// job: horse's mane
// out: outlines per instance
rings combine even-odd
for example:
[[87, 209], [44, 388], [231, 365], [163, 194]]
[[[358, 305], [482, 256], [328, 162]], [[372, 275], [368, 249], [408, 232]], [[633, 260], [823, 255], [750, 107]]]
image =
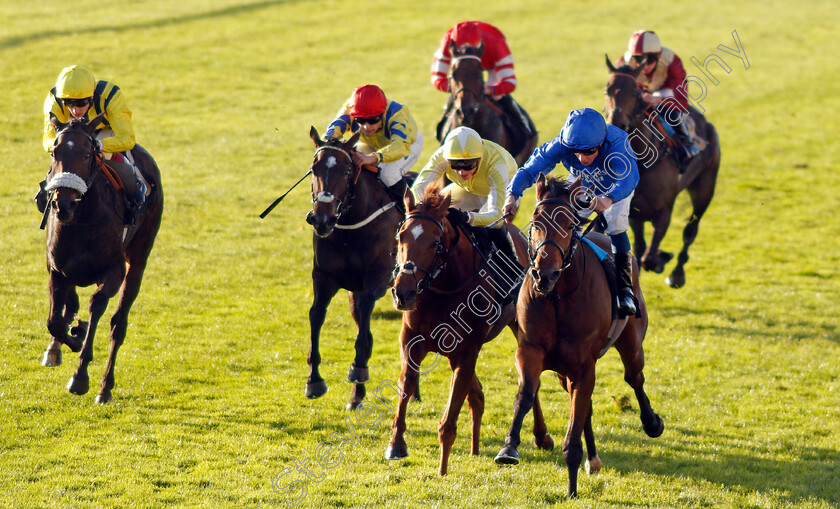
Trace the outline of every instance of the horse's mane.
[[442, 187], [439, 181], [434, 181], [425, 188], [423, 194], [420, 198], [420, 200], [427, 208], [434, 208], [439, 207], [445, 197], [445, 196], [442, 192]]

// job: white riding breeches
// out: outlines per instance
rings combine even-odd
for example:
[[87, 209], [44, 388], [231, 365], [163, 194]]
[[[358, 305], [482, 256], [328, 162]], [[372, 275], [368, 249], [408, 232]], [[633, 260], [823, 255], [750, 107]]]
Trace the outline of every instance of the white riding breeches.
[[423, 146], [423, 138], [422, 134], [418, 133], [417, 138], [411, 145], [409, 154], [402, 158], [392, 162], [379, 164], [380, 171], [379, 178], [385, 185], [389, 187], [397, 183], [402, 177], [414, 164], [419, 159]]

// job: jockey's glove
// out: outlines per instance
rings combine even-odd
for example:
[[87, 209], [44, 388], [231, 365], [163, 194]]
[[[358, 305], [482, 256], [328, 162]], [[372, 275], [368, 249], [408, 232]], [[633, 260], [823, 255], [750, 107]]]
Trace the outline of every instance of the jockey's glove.
[[447, 218], [453, 226], [457, 226], [463, 224], [468, 224], [469, 220], [469, 214], [466, 212], [456, 208], [450, 207], [447, 212]]

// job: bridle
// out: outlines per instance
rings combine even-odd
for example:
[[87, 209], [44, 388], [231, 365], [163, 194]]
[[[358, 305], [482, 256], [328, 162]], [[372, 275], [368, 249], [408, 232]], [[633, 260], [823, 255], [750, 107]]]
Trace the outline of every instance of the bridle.
[[[315, 203], [331, 203], [336, 202], [336, 221], [340, 218], [341, 214], [350, 208], [354, 195], [356, 180], [351, 178], [352, 174], [356, 167], [349, 152], [340, 147], [329, 145], [321, 145], [315, 152], [312, 167], [314, 176], [314, 167], [318, 160], [318, 154], [323, 151], [327, 150], [336, 151], [347, 157], [349, 164], [344, 175], [347, 181], [344, 191], [341, 197], [337, 198], [331, 193], [324, 191], [320, 191], [316, 194], [312, 190], [312, 197], [313, 207]], [[324, 180], [325, 185], [329, 176], [328, 172]]]
[[[561, 257], [561, 264], [560, 271], [565, 270], [571, 263], [581, 238], [575, 232], [575, 227], [574, 223], [566, 226], [572, 237], [567, 251], [554, 240], [548, 237], [546, 228], [546, 238], [533, 248], [532, 234], [535, 222], [532, 222], [528, 235], [529, 239], [529, 264], [531, 268], [535, 268], [535, 263], [541, 249], [547, 246], [551, 246], [559, 250]], [[548, 205], [567, 205], [572, 212], [576, 208], [567, 200], [560, 198], [549, 198], [539, 201], [535, 206], [535, 213], [541, 207]]]
[[[456, 238], [450, 248], [444, 247], [445, 231], [443, 224], [433, 216], [424, 213], [414, 212], [406, 215], [405, 219], [399, 226], [397, 233], [397, 240], [404, 229], [405, 225], [412, 219], [419, 219], [431, 221], [440, 229], [442, 240], [435, 241], [433, 245], [435, 252], [434, 257], [428, 267], [421, 267], [414, 262], [409, 260], [402, 264], [397, 263], [392, 274], [395, 280], [400, 274], [408, 274], [413, 276], [415, 280], [415, 285], [418, 295], [424, 290], [429, 287], [445, 268], [454, 250], [454, 246], [457, 246], [460, 239], [460, 229], [456, 227]], [[418, 281], [417, 274], [418, 269], [426, 275]]]
[[[452, 61], [448, 78], [451, 95], [453, 101], [459, 96], [464, 94], [465, 92], [471, 94], [476, 101], [476, 105], [470, 113], [474, 115], [478, 110], [485, 97], [483, 89], [476, 91], [466, 86], [462, 86], [457, 90], [453, 90], [452, 86], [453, 82], [456, 65], [459, 61], [466, 59], [476, 60], [481, 62], [481, 58], [475, 55], [464, 55], [452, 59]], [[484, 72], [481, 69], [480, 72]]]
[[[641, 114], [644, 114], [648, 108], [639, 108], [638, 104], [645, 104], [642, 98], [642, 93], [638, 86], [636, 86], [636, 77], [631, 74], [618, 72], [614, 72], [611, 76], [624, 76], [630, 78], [633, 82], [633, 91], [636, 107], [633, 111], [629, 112], [626, 111], [613, 100], [614, 107], [613, 107], [612, 112], [607, 112], [607, 116], [613, 115], [617, 112], [623, 114], [627, 119], [627, 126], [621, 129], [626, 131], [630, 126], [634, 124], [635, 119]], [[610, 96], [608, 92], [609, 88], [609, 82], [604, 93], [615, 100], [615, 96]]]
[[89, 176], [86, 181], [73, 172], [67, 172], [63, 171], [50, 177], [50, 182], [46, 185], [45, 190], [50, 193], [48, 201], [52, 201], [52, 195], [55, 190], [62, 187], [72, 189], [78, 192], [80, 196], [76, 201], [80, 201], [82, 197], [87, 191], [101, 172], [101, 158], [97, 149], [97, 145], [95, 137], [83, 130], [68, 125], [56, 134], [56, 138], [53, 144], [53, 149], [59, 146], [59, 135], [70, 129], [74, 129], [79, 131], [87, 137], [91, 147], [90, 153]]

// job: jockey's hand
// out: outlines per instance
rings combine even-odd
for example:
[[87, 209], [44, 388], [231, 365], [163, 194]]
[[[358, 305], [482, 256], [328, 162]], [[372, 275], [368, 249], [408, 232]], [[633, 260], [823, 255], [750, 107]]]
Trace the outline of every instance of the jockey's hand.
[[466, 212], [456, 208], [450, 207], [447, 212], [447, 218], [453, 226], [457, 226], [461, 224], [468, 224], [469, 218], [469, 214]]
[[378, 157], [374, 154], [363, 154], [359, 152], [353, 152], [352, 156], [354, 163], [358, 166], [362, 166], [367, 164], [376, 165], [378, 162]]
[[663, 99], [661, 97], [657, 97], [647, 92], [643, 92], [642, 94], [642, 98], [646, 103], [655, 105], [660, 103]]
[[613, 203], [612, 198], [605, 196], [599, 196], [594, 199], [594, 209], [596, 213], [600, 213], [609, 208]]
[[505, 217], [506, 222], [510, 222], [510, 219], [515, 216], [518, 208], [516, 198], [512, 195], [508, 195], [505, 203], [503, 209], [503, 214]]

